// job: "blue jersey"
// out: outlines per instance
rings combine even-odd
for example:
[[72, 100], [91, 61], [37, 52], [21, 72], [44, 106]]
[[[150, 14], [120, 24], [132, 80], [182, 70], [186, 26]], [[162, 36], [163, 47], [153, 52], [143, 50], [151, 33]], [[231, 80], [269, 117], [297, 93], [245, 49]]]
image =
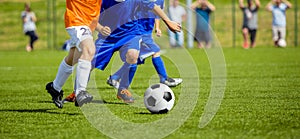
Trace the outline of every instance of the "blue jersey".
[[197, 9], [195, 10], [197, 14], [196, 16], [197, 24], [197, 26], [196, 24], [198, 30], [204, 31], [208, 31], [209, 29], [209, 23], [211, 10], [208, 8], [203, 9], [199, 8], [195, 8]]
[[112, 32], [111, 32], [110, 36], [104, 36], [100, 33], [98, 34], [98, 38], [102, 39], [104, 44], [105, 43], [115, 43], [119, 40], [124, 37], [141, 35], [142, 33], [138, 24], [137, 14], [137, 10], [141, 8], [138, 7], [143, 7], [144, 10], [152, 10], [154, 7], [154, 2], [149, 2], [152, 0], [126, 0], [122, 2], [118, 2], [114, 0], [104, 0], [102, 1], [101, 12], [99, 22], [101, 25], [110, 27]]
[[271, 6], [271, 9], [273, 18], [272, 25], [275, 26], [285, 27], [286, 25], [286, 11], [288, 7], [285, 3], [282, 3], [278, 6], [275, 5]]
[[[156, 19], [160, 18], [151, 11], [146, 8], [141, 6], [137, 11], [137, 16], [139, 19], [140, 30], [142, 34], [151, 34], [153, 30], [155, 23], [155, 19]], [[163, 9], [164, 4], [164, 0], [156, 0], [155, 3], [156, 5], [160, 6], [161, 9]]]

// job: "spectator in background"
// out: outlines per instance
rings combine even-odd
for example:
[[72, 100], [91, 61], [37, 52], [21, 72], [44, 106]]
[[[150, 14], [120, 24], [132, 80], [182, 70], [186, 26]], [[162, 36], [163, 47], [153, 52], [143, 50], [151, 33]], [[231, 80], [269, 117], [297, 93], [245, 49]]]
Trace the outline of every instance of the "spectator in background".
[[204, 41], [206, 49], [211, 47], [211, 37], [209, 25], [210, 19], [210, 13], [214, 11], [215, 11], [216, 7], [207, 0], [198, 0], [192, 4], [191, 7], [196, 13], [196, 26], [195, 39], [198, 43], [198, 48], [203, 48], [203, 44], [202, 44]]
[[292, 4], [286, 0], [273, 0], [268, 3], [266, 8], [267, 8], [268, 11], [272, 12], [273, 19], [272, 24], [273, 39], [275, 46], [284, 47], [286, 46], [285, 35], [286, 37], [286, 10], [290, 8], [292, 8]]
[[[179, 0], [173, 0], [170, 5], [168, 9], [169, 14], [169, 18], [174, 21], [182, 25], [182, 22], [186, 20], [186, 11], [183, 7], [179, 5]], [[169, 31], [169, 38], [170, 46], [173, 47], [183, 47], [184, 43], [184, 34], [182, 30], [180, 32], [176, 32], [176, 33]]]
[[249, 40], [249, 34], [250, 36], [250, 48], [251, 48], [255, 47], [255, 41], [258, 24], [257, 25], [258, 17], [257, 13], [260, 7], [260, 2], [259, 0], [255, 0], [254, 5], [252, 0], [247, 0], [247, 7], [244, 6], [243, 0], [239, 0], [239, 6], [243, 13], [243, 20], [242, 31], [244, 42], [243, 41], [243, 46], [246, 50], [247, 49], [249, 48], [248, 38]]
[[27, 3], [25, 3], [25, 11], [22, 11], [21, 15], [23, 23], [23, 32], [30, 37], [30, 41], [28, 45], [27, 43], [26, 50], [29, 52], [33, 50], [34, 48], [34, 46], [33, 45], [36, 40], [38, 40], [38, 37], [36, 33], [36, 27], [35, 23], [37, 20], [37, 19], [34, 12], [32, 12], [29, 4]]

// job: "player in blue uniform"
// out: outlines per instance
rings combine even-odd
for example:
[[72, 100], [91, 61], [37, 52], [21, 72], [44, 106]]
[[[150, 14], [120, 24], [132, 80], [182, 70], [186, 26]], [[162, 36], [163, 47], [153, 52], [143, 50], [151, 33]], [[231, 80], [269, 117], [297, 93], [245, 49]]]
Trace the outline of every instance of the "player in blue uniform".
[[[152, 62], [160, 78], [160, 82], [172, 87], [176, 86], [182, 82], [182, 79], [178, 78], [174, 78], [174, 79], [167, 76], [166, 70], [163, 62], [160, 56], [160, 48], [154, 41], [152, 37], [152, 32], [154, 28], [155, 27], [156, 27], [155, 31], [159, 37], [161, 35], [161, 31], [159, 27], [159, 17], [152, 12], [142, 7], [140, 7], [137, 11], [138, 18], [139, 22], [140, 30], [142, 34], [142, 41], [140, 51], [139, 59], [139, 63], [137, 64], [143, 64], [145, 59], [146, 58], [152, 55]], [[108, 78], [107, 83], [112, 86], [116, 88], [119, 88], [119, 81], [123, 72], [121, 67], [118, 71]], [[155, 4], [157, 4], [163, 10], [164, 0], [156, 0]], [[133, 79], [129, 79], [130, 82]], [[130, 76], [128, 77], [132, 77], [134, 76]]]
[[171, 30], [175, 32], [181, 30], [181, 26], [179, 24], [169, 20], [169, 19], [159, 6], [149, 0], [102, 0], [101, 14], [99, 22], [102, 26], [108, 26], [111, 30], [111, 34], [107, 37], [99, 33], [98, 38], [95, 43], [96, 45], [96, 53], [94, 59], [92, 63], [94, 67], [103, 70], [105, 69], [115, 51], [119, 51], [121, 59], [124, 63], [122, 67], [121, 66], [122, 70], [120, 86], [118, 89], [117, 97], [127, 103], [135, 102], [131, 94], [128, 90], [128, 88], [135, 72], [136, 71], [137, 61], [139, 55], [141, 36], [141, 31], [139, 28], [138, 20], [136, 18], [137, 9], [141, 8], [141, 9], [153, 11], [156, 14], [160, 16], [169, 28]]

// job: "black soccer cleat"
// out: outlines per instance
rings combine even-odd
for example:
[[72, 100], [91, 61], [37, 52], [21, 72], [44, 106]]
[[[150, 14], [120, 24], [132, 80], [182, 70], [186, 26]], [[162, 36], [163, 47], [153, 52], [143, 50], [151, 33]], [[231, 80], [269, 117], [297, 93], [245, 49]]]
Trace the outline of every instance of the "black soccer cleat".
[[53, 82], [51, 82], [47, 84], [46, 87], [47, 92], [52, 96], [52, 100], [55, 105], [59, 108], [63, 108], [63, 104], [62, 100], [63, 96], [63, 92], [62, 90], [59, 92], [55, 90], [53, 86]]
[[81, 107], [83, 104], [86, 104], [92, 101], [93, 97], [94, 96], [90, 95], [87, 91], [80, 91], [76, 97], [75, 98], [75, 106]]

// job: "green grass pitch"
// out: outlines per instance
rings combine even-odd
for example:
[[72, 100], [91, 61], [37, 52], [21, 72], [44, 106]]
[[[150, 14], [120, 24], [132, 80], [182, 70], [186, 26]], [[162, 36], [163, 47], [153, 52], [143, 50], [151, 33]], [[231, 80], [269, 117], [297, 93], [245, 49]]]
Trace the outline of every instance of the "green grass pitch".
[[[300, 138], [300, 50], [296, 48], [277, 49], [278, 48], [268, 48], [258, 48], [246, 50], [239, 48], [224, 48], [223, 50], [226, 63], [227, 77], [226, 88], [222, 102], [216, 114], [209, 124], [203, 128], [198, 127], [200, 117], [204, 111], [204, 107], [208, 99], [211, 85], [211, 71], [208, 58], [204, 50], [196, 49], [187, 50], [196, 65], [199, 77], [200, 93], [196, 105], [191, 114], [180, 127], [165, 138], [262, 138]], [[45, 88], [46, 83], [53, 80], [57, 71], [57, 68], [61, 60], [66, 54], [66, 52], [41, 50], [30, 53], [19, 51], [0, 51], [0, 112], [0, 138], [109, 138], [93, 126], [80, 108], [76, 107], [71, 103], [65, 104], [63, 109], [58, 109], [52, 104], [50, 95], [46, 93]], [[150, 114], [144, 107], [136, 107], [124, 104], [117, 99], [115, 90], [106, 85], [106, 78], [110, 75], [113, 64], [110, 64], [106, 71], [93, 70], [96, 86], [90, 87], [98, 91], [102, 98], [100, 99], [96, 98], [92, 103], [85, 105], [83, 108], [91, 106], [106, 106], [112, 113], [125, 121], [138, 124], [152, 122], [166, 117], [171, 114], [156, 115]], [[155, 82], [157, 78], [150, 59], [147, 59], [146, 64], [139, 67], [131, 87], [137, 95], [142, 96], [148, 86], [150, 81]], [[176, 62], [164, 57], [168, 73], [172, 77], [179, 77], [180, 73], [176, 67]], [[185, 79], [182, 85], [172, 89], [178, 99], [183, 85], [190, 86], [184, 82], [198, 80], [191, 77]], [[65, 95], [72, 92], [72, 81], [73, 75], [69, 79], [64, 87]], [[171, 51], [183, 51], [183, 49], [168, 49], [167, 53]], [[113, 130], [114, 126], [110, 125], [103, 125]], [[98, 119], [101, 119], [101, 112], [97, 112]], [[161, 123], [161, 126], [168, 128], [168, 125]], [[175, 109], [180, 100], [176, 100]], [[127, 132], [130, 134], [134, 137], [134, 133]]]

